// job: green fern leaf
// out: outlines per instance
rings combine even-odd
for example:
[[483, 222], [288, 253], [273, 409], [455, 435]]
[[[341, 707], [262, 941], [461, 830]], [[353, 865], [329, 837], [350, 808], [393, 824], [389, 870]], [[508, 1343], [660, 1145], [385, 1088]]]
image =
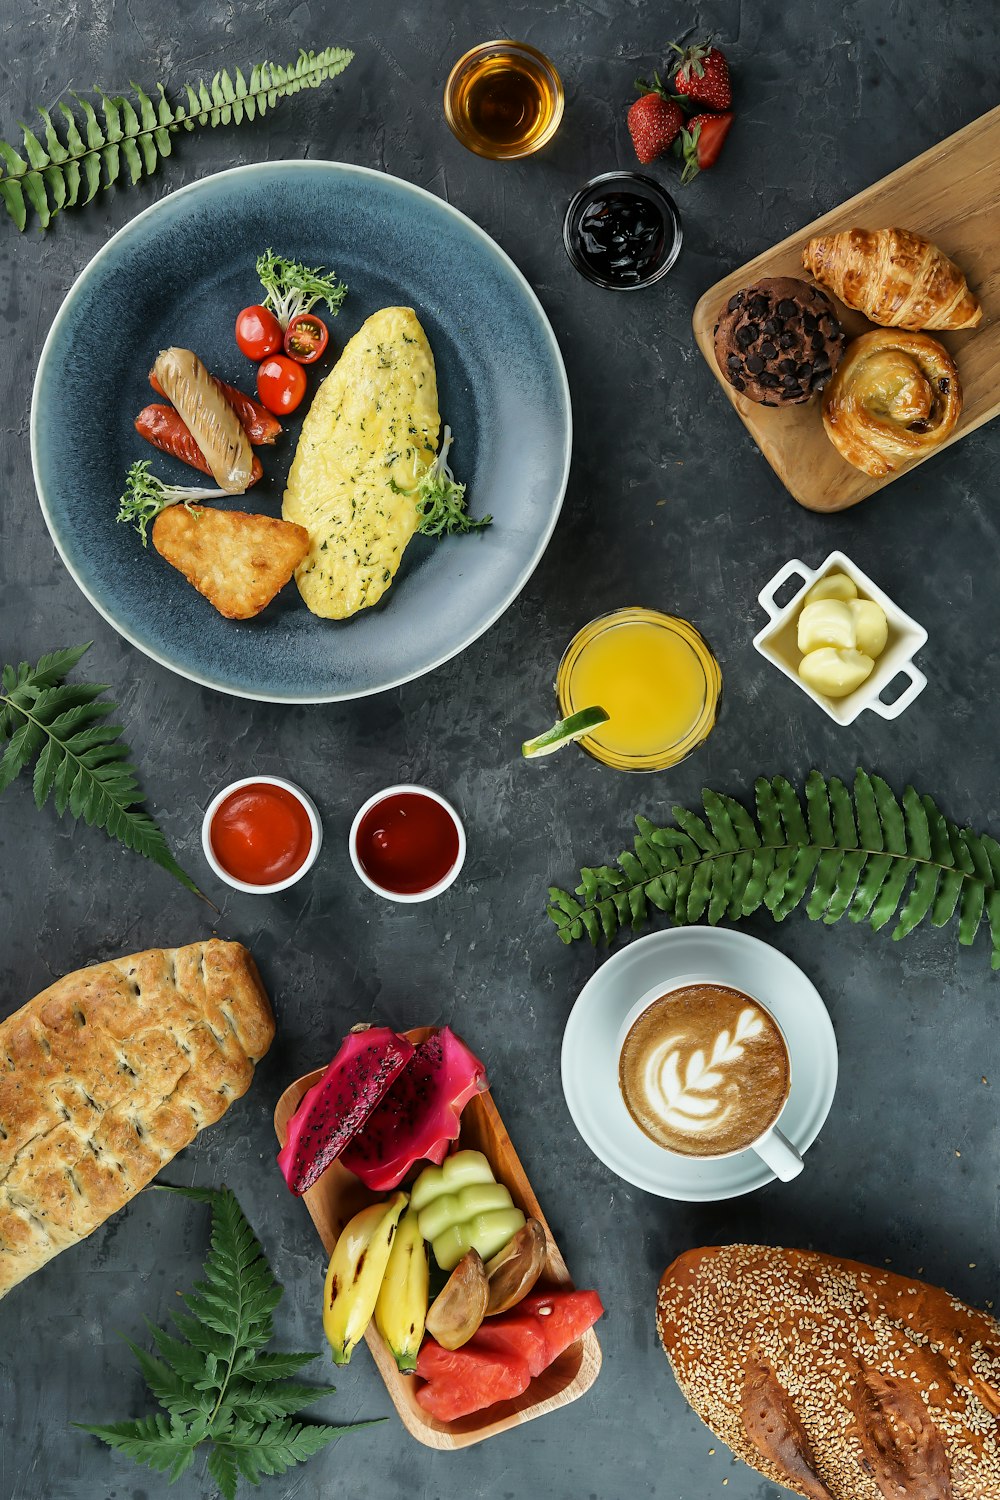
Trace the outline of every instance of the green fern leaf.
[[959, 943], [967, 947], [973, 943], [981, 921], [985, 907], [986, 889], [982, 881], [973, 877], [965, 882], [961, 897], [959, 921]]
[[726, 914], [733, 891], [733, 878], [734, 856], [722, 853], [719, 858], [706, 866], [710, 873], [711, 885], [711, 896], [708, 911], [708, 920], [710, 925], [717, 925]]
[[69, 155], [78, 159], [86, 154], [87, 148], [80, 134], [76, 118], [66, 101], [61, 101], [58, 106], [65, 119], [66, 141]]
[[76, 100], [84, 117], [86, 144], [91, 151], [96, 151], [105, 145], [106, 139], [102, 130], [95, 110], [90, 102], [85, 96], [74, 93], [72, 97]]
[[15, 178], [20, 176], [27, 170], [28, 164], [7, 142], [0, 140], [0, 160], [4, 165], [9, 176]]
[[121, 157], [120, 149], [117, 144], [109, 144], [103, 148], [100, 154], [104, 169], [104, 178], [105, 186], [111, 186], [116, 182], [120, 173]]
[[866, 865], [866, 854], [862, 851], [849, 850], [843, 853], [839, 859], [833, 891], [822, 915], [823, 925], [833, 925], [849, 911], [856, 896], [857, 887]]
[[130, 1340], [126, 1340], [141, 1370], [148, 1389], [162, 1407], [173, 1416], [189, 1421], [200, 1415], [206, 1415], [211, 1411], [213, 1400], [210, 1392], [201, 1391], [178, 1375], [174, 1369]]
[[625, 925], [636, 929], [648, 919], [650, 905], [668, 914], [677, 925], [742, 919], [763, 906], [780, 922], [805, 901], [806, 916], [832, 926], [846, 915], [879, 931], [895, 919], [892, 938], [902, 940], [924, 921], [942, 928], [958, 914], [958, 941], [971, 946], [985, 918], [991, 933], [991, 967], [1000, 970], [1000, 841], [948, 822], [932, 798], [907, 787], [899, 798], [882, 778], [858, 769], [851, 790], [841, 779], [811, 772], [802, 798], [784, 777], [761, 778], [755, 783], [753, 815], [738, 800], [707, 789], [703, 794], [704, 817], [684, 808], [673, 808], [675, 827], [658, 827], [640, 814], [633, 852], [625, 851], [614, 865], [583, 867], [576, 896], [551, 886], [547, 910], [562, 942], [612, 940]]
[[818, 771], [813, 770], [807, 779], [805, 789], [809, 838], [814, 844], [822, 847], [832, 845], [835, 840], [829, 791], [826, 781]]
[[894, 863], [892, 857], [886, 854], [875, 854], [868, 858], [859, 872], [859, 878], [856, 891], [848, 909], [851, 919], [857, 922], [865, 920], [869, 915], [879, 894], [883, 883]]
[[851, 796], [845, 784], [838, 777], [831, 777], [828, 786], [833, 819], [834, 844], [845, 849], [856, 849], [859, 844], [858, 828]]
[[193, 1461], [195, 1449], [191, 1444], [187, 1425], [177, 1419], [156, 1415], [147, 1418], [102, 1426], [79, 1423], [72, 1424], [91, 1434], [134, 1461], [157, 1471], [168, 1473], [172, 1484], [188, 1469]]
[[59, 102], [60, 127], [45, 108], [37, 111], [43, 125], [44, 141], [26, 125], [21, 125], [23, 155], [8, 142], [0, 140], [0, 201], [19, 230], [25, 230], [31, 210], [43, 230], [63, 208], [91, 201], [99, 190], [122, 180], [122, 163], [127, 167], [129, 186], [154, 173], [161, 159], [170, 155], [175, 132], [253, 120], [283, 98], [317, 87], [342, 72], [354, 58], [352, 51], [329, 47], [318, 52], [302, 52], [291, 69], [264, 62], [251, 69], [249, 81], [238, 67], [233, 78], [226, 68], [217, 72], [208, 85], [204, 80], [181, 86], [186, 105], [173, 106], [158, 82], [155, 99], [133, 82], [133, 100], [95, 86], [92, 92], [98, 107], [84, 94], [71, 93], [76, 109], [64, 100]]
[[22, 124], [21, 127], [26, 155], [29, 165], [39, 171], [49, 165], [49, 156], [35, 135], [27, 126]]
[[127, 1340], [152, 1394], [166, 1413], [104, 1426], [75, 1423], [132, 1460], [168, 1474], [172, 1482], [188, 1469], [200, 1444], [209, 1443], [208, 1472], [225, 1497], [235, 1497], [240, 1474], [256, 1484], [265, 1475], [282, 1474], [338, 1437], [372, 1424], [365, 1421], [348, 1426], [304, 1425], [295, 1419], [296, 1412], [335, 1392], [332, 1386], [309, 1387], [291, 1378], [319, 1355], [261, 1351], [271, 1334], [270, 1312], [282, 1295], [256, 1238], [230, 1190], [157, 1187], [212, 1206], [211, 1240], [202, 1279], [185, 1299], [192, 1312], [174, 1315], [182, 1340], [149, 1323], [158, 1356]]
[[1000, 969], [1000, 891], [991, 890], [987, 899], [987, 908], [992, 945], [991, 967], [995, 970]]
[[5, 178], [0, 178], [0, 197], [10, 217], [19, 231], [24, 231], [27, 221], [27, 206], [25, 202], [23, 190], [19, 181], [12, 180]]
[[40, 107], [37, 112], [42, 120], [45, 131], [45, 147], [49, 160], [54, 163], [58, 164], [66, 160], [68, 152], [59, 136], [49, 111]]
[[726, 914], [729, 920], [739, 920], [743, 914], [743, 905], [748, 884], [753, 871], [754, 851], [745, 849], [738, 852], [733, 862], [732, 873], [732, 891]]
[[32, 170], [25, 174], [21, 180], [24, 194], [37, 215], [42, 229], [47, 228], [51, 218], [45, 180], [38, 171]]
[[234, 1420], [263, 1423], [287, 1417], [336, 1392], [333, 1386], [311, 1387], [284, 1379], [268, 1382], [251, 1383], [240, 1379], [231, 1386], [222, 1409], [232, 1414]]
[[780, 815], [785, 837], [790, 844], [797, 846], [809, 843], [809, 834], [798, 796], [786, 778], [778, 776], [772, 779], [772, 787]]
[[892, 935], [894, 940], [899, 940], [908, 935], [928, 915], [936, 896], [941, 875], [941, 870], [930, 862], [917, 865], [912, 889]]
[[101, 185], [100, 168], [100, 157], [94, 152], [90, 152], [83, 156], [80, 162], [80, 166], [83, 182], [86, 188], [86, 193], [82, 200], [84, 205], [92, 201]]
[[290, 1378], [319, 1357], [316, 1353], [272, 1352], [264, 1352], [255, 1354], [253, 1362], [244, 1373], [250, 1380], [269, 1381]]
[[785, 840], [777, 800], [770, 782], [764, 778], [759, 778], [755, 784], [755, 794], [757, 813], [757, 820], [762, 832], [762, 843], [768, 847], [779, 847]]
[[0, 790], [1, 794], [36, 756], [32, 794], [39, 810], [51, 797], [59, 817], [66, 814], [102, 829], [131, 849], [153, 860], [198, 896], [202, 893], [175, 861], [160, 828], [138, 805], [144, 799], [121, 737], [121, 727], [104, 722], [116, 705], [104, 698], [105, 684], [66, 683], [61, 678], [78, 663], [90, 644], [44, 655], [33, 669], [26, 663], [3, 666], [0, 696], [0, 743], [6, 741], [0, 761]]

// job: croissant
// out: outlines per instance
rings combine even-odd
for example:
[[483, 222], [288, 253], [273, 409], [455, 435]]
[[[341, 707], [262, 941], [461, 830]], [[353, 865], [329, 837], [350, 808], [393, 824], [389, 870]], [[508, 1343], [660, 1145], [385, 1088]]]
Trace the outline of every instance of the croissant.
[[810, 274], [849, 307], [859, 311], [878, 325], [911, 329], [958, 329], [976, 327], [982, 318], [982, 309], [959, 268], [934, 244], [913, 231], [898, 228], [869, 231], [856, 228], [842, 233], [815, 237], [805, 247], [801, 261]]
[[942, 344], [928, 335], [901, 330], [876, 329], [849, 344], [826, 391], [823, 403], [823, 420], [828, 436], [848, 463], [879, 479], [943, 444], [952, 433], [962, 408], [962, 393], [957, 368]]

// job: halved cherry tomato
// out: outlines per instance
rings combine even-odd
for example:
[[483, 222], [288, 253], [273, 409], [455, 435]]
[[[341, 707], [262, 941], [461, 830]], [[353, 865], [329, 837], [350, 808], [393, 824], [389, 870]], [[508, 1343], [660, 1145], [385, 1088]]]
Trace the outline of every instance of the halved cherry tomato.
[[242, 310], [237, 317], [235, 328], [236, 341], [241, 351], [251, 359], [259, 360], [282, 349], [283, 332], [278, 320], [270, 310], [260, 305], [253, 305]]
[[316, 362], [323, 354], [330, 339], [326, 325], [313, 313], [296, 315], [289, 323], [284, 335], [284, 352], [300, 364], [310, 364]]
[[302, 401], [307, 387], [307, 378], [304, 367], [283, 355], [271, 355], [259, 365], [257, 375], [257, 389], [261, 402], [275, 415], [285, 415], [294, 411]]

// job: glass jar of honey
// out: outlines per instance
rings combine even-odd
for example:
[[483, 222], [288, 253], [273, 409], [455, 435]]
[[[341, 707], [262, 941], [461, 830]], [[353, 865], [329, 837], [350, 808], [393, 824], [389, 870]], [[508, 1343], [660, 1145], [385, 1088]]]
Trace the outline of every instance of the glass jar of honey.
[[474, 153], [495, 160], [513, 159], [533, 154], [552, 139], [561, 121], [564, 107], [563, 85], [556, 68], [543, 53], [524, 43], [505, 39], [480, 44], [461, 57], [452, 69], [445, 87], [444, 108], [448, 124], [459, 141]]

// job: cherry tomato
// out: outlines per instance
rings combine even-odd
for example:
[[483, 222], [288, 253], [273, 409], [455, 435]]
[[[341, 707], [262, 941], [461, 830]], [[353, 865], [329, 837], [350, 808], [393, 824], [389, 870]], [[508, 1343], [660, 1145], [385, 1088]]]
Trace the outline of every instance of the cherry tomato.
[[284, 352], [300, 364], [309, 364], [316, 362], [323, 354], [330, 339], [326, 325], [312, 313], [296, 315], [289, 323], [284, 335]]
[[259, 365], [257, 375], [257, 389], [260, 400], [273, 414], [281, 416], [291, 413], [299, 406], [306, 392], [307, 378], [304, 367], [283, 355], [272, 355]]
[[235, 328], [236, 342], [243, 353], [251, 359], [260, 360], [282, 349], [283, 334], [280, 323], [271, 311], [261, 305], [253, 305], [242, 310], [237, 317]]

